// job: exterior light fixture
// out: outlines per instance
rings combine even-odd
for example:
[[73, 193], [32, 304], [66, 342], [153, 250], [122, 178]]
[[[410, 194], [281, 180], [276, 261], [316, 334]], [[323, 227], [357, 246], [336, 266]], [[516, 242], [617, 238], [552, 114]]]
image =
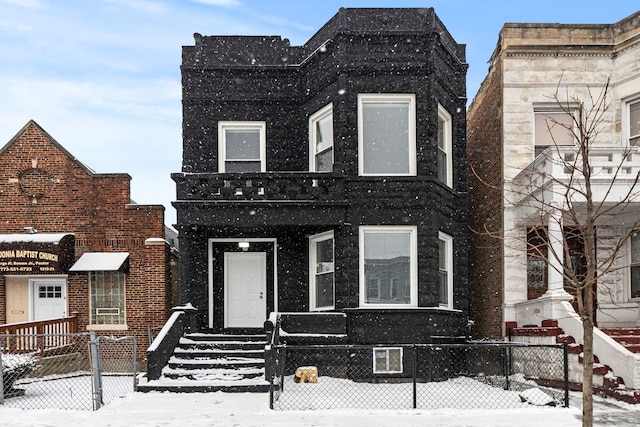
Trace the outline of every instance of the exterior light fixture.
[[243, 250], [241, 251], [246, 251], [248, 250], [250, 245], [248, 241], [240, 241], [242, 242], [238, 242], [238, 247]]
[[36, 234], [37, 232], [37, 230], [33, 227], [24, 227], [24, 230], [26, 234]]

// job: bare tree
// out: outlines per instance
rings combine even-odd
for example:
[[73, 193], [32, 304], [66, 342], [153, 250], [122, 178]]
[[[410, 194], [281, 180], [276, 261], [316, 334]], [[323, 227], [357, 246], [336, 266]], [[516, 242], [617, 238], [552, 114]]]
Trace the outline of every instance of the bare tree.
[[[553, 128], [560, 128], [571, 134], [576, 146], [568, 150], [553, 139], [553, 145], [544, 151], [545, 161], [556, 167], [530, 168], [523, 174], [526, 178], [526, 185], [515, 186], [511, 194], [527, 198], [527, 205], [538, 212], [540, 223], [530, 231], [537, 237], [528, 241], [528, 254], [554, 266], [562, 278], [565, 287], [575, 298], [574, 307], [583, 323], [583, 426], [593, 426], [593, 368], [594, 364], [593, 335], [596, 322], [596, 286], [601, 278], [622, 267], [615, 261], [638, 225], [637, 219], [627, 228], [619, 233], [611, 251], [598, 254], [596, 250], [597, 228], [612, 224], [616, 217], [629, 209], [630, 203], [638, 201], [639, 193], [637, 186], [640, 172], [629, 178], [625, 162], [633, 147], [618, 147], [623, 152], [618, 163], [609, 166], [606, 172], [607, 180], [598, 180], [596, 190], [594, 183], [594, 174], [599, 172], [595, 164], [598, 156], [599, 137], [603, 129], [606, 113], [611, 109], [610, 88], [608, 79], [595, 97], [589, 88], [587, 100], [575, 95], [561, 94], [559, 84], [552, 99], [565, 118], [570, 117], [570, 122], [549, 115], [546, 121], [549, 133], [554, 136]], [[554, 221], [560, 232], [562, 241], [554, 242], [558, 235], [553, 236], [547, 229]], [[617, 180], [624, 174], [628, 184], [621, 190]]]
[[[527, 257], [539, 260], [549, 272], [555, 271], [555, 279], [561, 281], [560, 288], [573, 295], [573, 306], [583, 324], [583, 426], [593, 426], [593, 406], [594, 328], [596, 324], [597, 284], [605, 277], [629, 265], [619, 262], [629, 240], [640, 224], [640, 215], [631, 214], [630, 204], [640, 200], [640, 171], [632, 173], [627, 160], [632, 152], [638, 152], [636, 148], [624, 145], [613, 147], [600, 140], [601, 134], [613, 125], [608, 119], [612, 107], [610, 83], [608, 79], [595, 94], [589, 87], [584, 98], [561, 90], [561, 81], [550, 98], [560, 116], [550, 113], [546, 119], [546, 128], [553, 141], [533, 163], [523, 170], [510, 182], [504, 183], [505, 204], [522, 208], [520, 212], [528, 212]], [[618, 230], [613, 241], [608, 242], [609, 250], [596, 253], [597, 230], [615, 226]], [[485, 230], [473, 232], [494, 236], [507, 246], [509, 238], [503, 230]], [[558, 130], [569, 134], [573, 143], [569, 146], [553, 137], [559, 134]], [[605, 171], [599, 158], [604, 154], [609, 155], [614, 151], [619, 154], [615, 159], [609, 158]], [[619, 216], [629, 214], [630, 221], [620, 228]], [[489, 186], [479, 175], [472, 171], [476, 179]], [[517, 248], [522, 248], [522, 240], [515, 242]]]

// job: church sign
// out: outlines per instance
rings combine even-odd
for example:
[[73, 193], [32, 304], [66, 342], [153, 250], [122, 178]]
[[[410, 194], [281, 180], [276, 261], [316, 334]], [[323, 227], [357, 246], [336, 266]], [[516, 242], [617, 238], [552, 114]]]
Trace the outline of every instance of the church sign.
[[74, 234], [8, 234], [0, 236], [0, 274], [8, 275], [41, 274], [66, 274], [74, 261], [75, 238]]

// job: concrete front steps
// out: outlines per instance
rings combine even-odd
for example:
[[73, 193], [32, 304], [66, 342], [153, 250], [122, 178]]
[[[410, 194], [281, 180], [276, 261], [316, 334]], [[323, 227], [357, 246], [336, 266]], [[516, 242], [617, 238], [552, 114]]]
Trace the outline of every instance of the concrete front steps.
[[157, 380], [147, 381], [141, 377], [138, 386], [138, 391], [205, 392], [221, 391], [226, 392], [268, 392], [269, 384], [265, 378], [265, 366], [264, 350], [266, 342], [264, 335], [239, 335], [196, 333], [186, 335], [181, 338], [170, 359], [168, 365], [163, 368], [161, 377]]
[[[514, 341], [518, 341], [534, 343], [560, 343], [567, 342], [567, 347], [569, 367], [569, 389], [578, 391], [582, 391], [583, 367], [583, 346], [577, 343], [573, 337], [566, 335], [562, 329], [558, 327], [558, 322], [554, 320], [544, 320], [541, 326], [528, 326], [511, 328], [511, 335]], [[594, 392], [611, 397], [629, 403], [635, 404], [640, 403], [640, 389], [629, 389], [625, 387], [624, 380], [615, 374], [609, 366], [600, 362], [598, 356], [594, 354], [593, 379]], [[630, 336], [619, 330], [620, 337]], [[637, 337], [640, 338], [640, 329], [638, 331]], [[548, 382], [548, 384], [553, 385], [553, 381]], [[560, 386], [561, 382], [556, 383]]]
[[634, 353], [640, 353], [640, 328], [602, 328], [601, 330], [623, 346], [628, 350]]

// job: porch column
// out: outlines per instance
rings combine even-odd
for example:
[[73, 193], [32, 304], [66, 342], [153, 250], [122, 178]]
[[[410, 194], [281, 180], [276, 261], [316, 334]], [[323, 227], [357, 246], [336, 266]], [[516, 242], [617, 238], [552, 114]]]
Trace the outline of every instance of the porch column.
[[549, 243], [548, 254], [548, 288], [547, 295], [563, 295], [568, 293], [564, 289], [564, 282], [562, 273], [564, 262], [564, 246], [563, 239], [562, 220], [559, 213], [555, 212], [549, 215], [547, 231]]

